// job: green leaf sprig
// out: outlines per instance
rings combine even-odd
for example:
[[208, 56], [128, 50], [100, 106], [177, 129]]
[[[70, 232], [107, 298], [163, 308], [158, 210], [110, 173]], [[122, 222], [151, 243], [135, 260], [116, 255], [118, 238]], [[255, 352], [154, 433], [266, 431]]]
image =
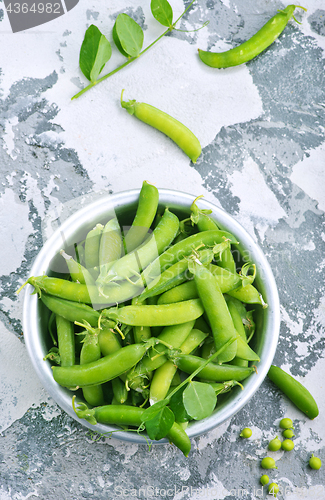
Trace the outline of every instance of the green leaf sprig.
[[193, 381], [193, 378], [198, 375], [203, 368], [214, 359], [233, 342], [237, 339], [237, 335], [229, 340], [215, 353], [210, 357], [198, 368], [174, 389], [168, 395], [165, 399], [157, 402], [145, 410], [141, 418], [150, 439], [155, 440], [159, 440], [167, 435], [175, 420], [179, 422], [185, 422], [191, 419], [200, 420], [211, 415], [215, 407], [217, 400], [216, 392], [209, 383]]
[[84, 76], [91, 82], [71, 98], [72, 100], [77, 98], [93, 87], [121, 70], [142, 55], [168, 33], [176, 29], [176, 25], [179, 21], [191, 7], [195, 0], [192, 0], [182, 14], [173, 23], [173, 11], [171, 6], [167, 0], [151, 0], [150, 6], [153, 17], [163, 26], [168, 27], [160, 36], [149, 45], [143, 49], [144, 34], [142, 29], [131, 17], [126, 14], [122, 13], [117, 16], [112, 33], [114, 43], [119, 51], [127, 58], [127, 61], [110, 72], [99, 78], [100, 74], [109, 60], [112, 54], [111, 44], [107, 39], [95, 25], [91, 25], [86, 31], [81, 47], [79, 59], [79, 65]]

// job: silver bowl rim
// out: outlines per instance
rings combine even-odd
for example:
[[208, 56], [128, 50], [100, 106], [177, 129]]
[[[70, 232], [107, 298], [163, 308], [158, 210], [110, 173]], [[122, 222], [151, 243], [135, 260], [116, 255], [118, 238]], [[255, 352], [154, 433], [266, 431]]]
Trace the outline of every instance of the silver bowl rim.
[[[240, 242], [242, 247], [253, 255], [257, 270], [257, 276], [262, 271], [268, 306], [266, 318], [266, 327], [268, 332], [267, 341], [260, 354], [261, 361], [257, 365], [257, 374], [244, 381], [245, 390], [238, 392], [234, 400], [229, 400], [221, 410], [217, 410], [208, 418], [190, 423], [186, 431], [190, 438], [195, 438], [219, 426], [240, 411], [257, 391], [265, 378], [274, 358], [279, 336], [280, 324], [280, 307], [278, 291], [272, 270], [262, 250], [240, 223], [224, 210], [218, 207], [208, 200], [200, 199], [199, 204], [201, 209], [213, 210], [211, 216], [215, 218], [219, 225], [233, 234]], [[38, 326], [37, 321], [37, 314], [38, 298], [31, 285], [26, 285], [23, 309], [23, 325], [25, 344], [35, 371], [45, 389], [61, 408], [74, 419], [92, 431], [104, 435], [111, 435], [119, 440], [141, 444], [164, 444], [169, 440], [152, 441], [145, 435], [134, 432], [126, 432], [113, 425], [96, 424], [95, 426], [76, 416], [71, 404], [71, 392], [57, 384], [53, 378], [49, 361], [43, 361], [44, 354], [39, 336], [34, 333]], [[65, 220], [53, 233], [45, 243], [36, 257], [30, 272], [30, 276], [38, 276], [47, 272], [49, 262], [61, 248], [64, 241], [59, 246], [60, 236], [73, 234], [79, 221], [92, 214], [92, 219], [110, 207], [115, 209], [126, 204], [137, 202], [140, 189], [134, 189], [113, 194], [106, 193], [94, 202], [88, 203]], [[196, 197], [185, 192], [162, 188], [159, 188], [160, 202], [165, 206], [178, 205], [180, 209], [189, 208]]]

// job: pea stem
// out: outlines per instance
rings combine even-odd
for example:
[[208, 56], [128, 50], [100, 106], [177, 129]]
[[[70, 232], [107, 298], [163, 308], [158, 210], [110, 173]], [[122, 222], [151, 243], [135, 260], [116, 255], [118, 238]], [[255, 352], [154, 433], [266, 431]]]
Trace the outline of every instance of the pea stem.
[[180, 389], [185, 385], [191, 381], [200, 371], [212, 361], [216, 358], [230, 345], [235, 341], [237, 340], [238, 336], [233, 336], [235, 337], [230, 338], [222, 347], [211, 356], [200, 366], [173, 390], [168, 394], [167, 400], [170, 400], [173, 395]]
[[79, 97], [99, 83], [105, 80], [113, 75], [127, 66], [132, 62], [137, 59], [146, 52], [161, 39], [169, 32], [176, 28], [175, 27], [178, 21], [182, 18], [196, 0], [192, 0], [192, 1], [184, 11], [171, 26], [166, 29], [161, 35], [145, 48], [141, 51], [137, 57], [130, 57], [127, 61], [110, 72], [97, 80], [93, 82], [91, 82], [85, 87], [71, 98], [71, 100], [77, 99]]

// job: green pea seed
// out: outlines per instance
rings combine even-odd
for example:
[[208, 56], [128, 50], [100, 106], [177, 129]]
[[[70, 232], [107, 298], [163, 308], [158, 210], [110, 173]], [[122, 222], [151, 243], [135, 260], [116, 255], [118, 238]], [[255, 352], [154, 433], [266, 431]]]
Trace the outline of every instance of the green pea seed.
[[309, 466], [313, 469], [317, 470], [321, 468], [322, 463], [320, 458], [314, 456], [314, 454], [313, 453], [309, 461]]
[[285, 439], [281, 444], [282, 449], [286, 451], [291, 451], [294, 447], [294, 443], [293, 441], [289, 439]]
[[240, 437], [247, 438], [251, 437], [252, 435], [252, 430], [249, 428], [245, 428], [241, 431], [240, 436]]
[[295, 436], [293, 430], [291, 429], [285, 429], [282, 433], [283, 437], [286, 438], [290, 439]]
[[268, 449], [271, 451], [278, 451], [281, 447], [281, 443], [280, 439], [276, 436], [277, 437], [273, 439], [269, 442]]
[[265, 474], [266, 475], [262, 475], [260, 479], [260, 482], [263, 486], [268, 484], [269, 482], [269, 477]]
[[265, 469], [277, 469], [274, 459], [270, 457], [266, 457], [262, 459], [261, 463], [261, 467]]
[[289, 418], [283, 418], [280, 422], [279, 424], [280, 428], [284, 429], [288, 429], [293, 428], [293, 423], [291, 419]]
[[279, 486], [275, 483], [274, 482], [270, 484], [268, 488], [268, 492], [274, 496], [275, 498], [276, 496], [276, 495], [279, 491]]

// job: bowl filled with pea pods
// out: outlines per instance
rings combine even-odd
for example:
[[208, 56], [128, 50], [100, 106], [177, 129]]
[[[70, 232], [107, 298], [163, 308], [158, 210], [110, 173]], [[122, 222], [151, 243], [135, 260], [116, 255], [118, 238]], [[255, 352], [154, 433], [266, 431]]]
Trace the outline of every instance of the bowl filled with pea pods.
[[220, 425], [238, 412], [250, 399], [261, 385], [271, 365], [278, 341], [280, 320], [278, 292], [270, 266], [261, 249], [243, 227], [230, 215], [202, 197], [167, 189], [159, 189], [144, 180], [141, 188], [102, 196], [74, 213], [63, 222], [47, 240], [36, 258], [24, 288], [23, 328], [26, 346], [35, 370], [45, 388], [59, 406], [73, 418], [99, 435], [142, 444], [162, 444], [171, 443], [187, 456], [190, 452], [192, 439]]

